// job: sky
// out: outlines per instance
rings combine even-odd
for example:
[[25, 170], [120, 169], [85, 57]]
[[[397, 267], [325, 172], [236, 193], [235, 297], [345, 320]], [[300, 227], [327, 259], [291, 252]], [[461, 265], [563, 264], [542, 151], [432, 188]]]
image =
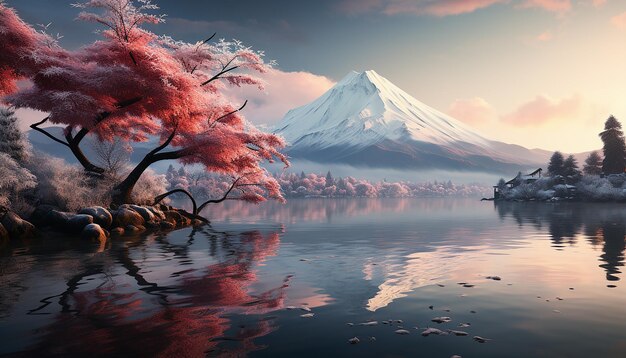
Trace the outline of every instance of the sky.
[[[333, 0], [302, 1], [284, 0], [246, 0], [228, 1], [206, 0], [154, 0], [167, 16], [166, 23], [149, 28], [154, 32], [193, 42], [217, 32], [218, 37], [239, 39], [277, 62], [276, 69], [265, 75], [266, 87], [264, 92], [246, 91], [240, 94], [251, 100], [244, 113], [252, 122], [269, 126], [278, 122], [288, 110], [312, 101], [351, 71], [374, 70], [421, 101], [466, 123], [488, 138], [535, 148], [573, 153], [598, 149], [602, 146], [598, 136], [609, 114], [626, 121], [626, 1], [620, 0]], [[5, 0], [30, 24], [52, 24], [49, 31], [62, 34], [61, 45], [76, 48], [98, 38], [94, 25], [75, 20], [78, 11], [68, 4], [79, 0]]]

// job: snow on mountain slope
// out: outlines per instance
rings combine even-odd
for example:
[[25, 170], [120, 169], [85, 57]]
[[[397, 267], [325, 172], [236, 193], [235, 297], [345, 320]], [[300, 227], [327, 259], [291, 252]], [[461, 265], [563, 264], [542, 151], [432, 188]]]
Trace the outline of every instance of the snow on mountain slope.
[[319, 98], [307, 105], [291, 110], [275, 128], [275, 132], [283, 136], [290, 145], [288, 152], [295, 157], [302, 156], [309, 160], [343, 162], [361, 165], [403, 167], [442, 167], [454, 169], [474, 169], [483, 170], [502, 169], [506, 170], [519, 165], [528, 166], [545, 162], [545, 156], [522, 147], [489, 140], [459, 121], [422, 103], [372, 70], [360, 73], [352, 72]]

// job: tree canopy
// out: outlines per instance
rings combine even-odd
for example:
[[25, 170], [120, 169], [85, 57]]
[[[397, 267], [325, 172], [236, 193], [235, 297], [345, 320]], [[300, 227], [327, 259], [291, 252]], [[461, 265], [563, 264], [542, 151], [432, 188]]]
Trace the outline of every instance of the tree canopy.
[[[148, 153], [143, 159], [117, 186], [114, 201], [119, 203], [132, 201], [132, 190], [143, 172], [153, 163], [164, 160], [177, 160], [184, 164], [200, 164], [208, 171], [230, 176], [234, 187], [232, 198], [258, 202], [267, 197], [282, 200], [279, 185], [260, 165], [263, 161], [279, 160], [288, 165], [287, 158], [279, 151], [285, 144], [280, 137], [259, 131], [240, 114], [246, 103], [234, 103], [222, 93], [229, 86], [253, 85], [262, 89], [262, 83], [254, 74], [264, 72], [274, 64], [263, 60], [263, 53], [250, 48], [237, 41], [216, 40], [212, 37], [193, 43], [178, 41], [166, 36], [158, 36], [141, 26], [147, 24], [158, 24], [164, 22], [164, 16], [152, 13], [159, 8], [149, 0], [91, 0], [72, 5], [82, 11], [77, 18], [99, 24], [101, 39], [75, 50], [64, 49], [52, 36], [35, 29], [21, 20], [14, 10], [0, 2], [0, 99], [8, 105], [35, 109], [50, 114], [32, 127], [69, 149], [88, 172], [98, 174], [104, 171], [82, 152], [79, 144], [88, 134], [100, 141], [123, 140], [131, 143], [146, 141], [151, 137], [159, 137], [162, 144]], [[65, 127], [64, 138], [55, 137], [40, 127], [45, 121]], [[29, 86], [16, 86], [18, 80], [28, 80]]]

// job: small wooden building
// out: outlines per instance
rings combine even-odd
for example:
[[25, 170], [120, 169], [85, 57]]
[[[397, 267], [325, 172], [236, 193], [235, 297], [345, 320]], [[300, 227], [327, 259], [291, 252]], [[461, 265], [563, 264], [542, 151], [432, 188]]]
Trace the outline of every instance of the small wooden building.
[[[538, 180], [542, 175], [542, 168], [538, 168], [538, 169], [530, 173], [525, 175], [520, 172], [516, 177], [510, 180], [506, 183], [507, 188], [511, 189], [516, 187], [522, 184], [527, 184], [532, 183]], [[500, 189], [498, 186], [494, 186], [494, 199], [500, 199]]]

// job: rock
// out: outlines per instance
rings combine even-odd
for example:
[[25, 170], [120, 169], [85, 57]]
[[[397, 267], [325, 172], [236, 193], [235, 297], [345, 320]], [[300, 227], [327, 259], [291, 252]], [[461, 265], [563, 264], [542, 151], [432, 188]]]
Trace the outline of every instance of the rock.
[[407, 335], [411, 333], [407, 330], [403, 329], [399, 329], [395, 331], [396, 334], [403, 335]]
[[159, 224], [161, 229], [164, 230], [172, 230], [175, 228], [175, 224], [171, 222], [167, 221], [161, 221]]
[[449, 317], [436, 317], [432, 319], [431, 320], [431, 321], [437, 323], [441, 324], [442, 323], [447, 323], [451, 321], [451, 318]]
[[58, 230], [63, 231], [68, 230], [68, 222], [72, 215], [71, 213], [62, 212], [57, 210], [49, 210], [45, 215], [42, 220], [42, 226], [50, 226]]
[[9, 236], [8, 232], [0, 222], [0, 242], [9, 240]]
[[374, 326], [378, 325], [378, 321], [371, 321], [367, 322], [359, 323], [360, 326]]
[[471, 326], [471, 324], [469, 323], [460, 323], [459, 322], [458, 327], [462, 328], [466, 328]]
[[173, 210], [169, 210], [164, 212], [165, 218], [165, 220], [174, 224], [178, 226], [181, 226], [184, 221], [183, 216], [177, 211]]
[[51, 210], [59, 209], [55, 207], [50, 205], [41, 205], [36, 207], [29, 219], [29, 221], [38, 227], [42, 227], [47, 225], [47, 216]]
[[164, 213], [160, 210], [154, 207], [147, 207], [147, 208], [154, 216], [160, 220], [164, 220], [165, 218], [165, 217]]
[[144, 207], [136, 205], [130, 205], [130, 208], [141, 215], [145, 222], [151, 221], [155, 220], [155, 216], [151, 211]]
[[4, 227], [10, 239], [24, 239], [28, 238], [33, 237], [35, 233], [35, 229], [34, 225], [27, 221], [22, 219], [20, 216], [8, 210], [1, 218], [0, 224]]
[[478, 336], [474, 336], [473, 339], [474, 340], [480, 343], [487, 343], [485, 342], [492, 340], [490, 339], [485, 338]]
[[103, 207], [97, 206], [92, 206], [94, 207], [89, 207], [81, 209], [77, 214], [85, 214], [93, 216], [93, 222], [105, 228], [109, 228], [113, 222], [113, 218], [111, 214], [108, 210]]
[[349, 344], [358, 344], [360, 342], [359, 338], [355, 337], [351, 338], [348, 341]]
[[470, 284], [465, 284], [461, 287], [470, 288], [471, 288], [475, 286], [476, 285]]
[[124, 228], [118, 227], [111, 229], [111, 234], [116, 235], [124, 235], [125, 231]]
[[468, 334], [467, 332], [463, 331], [452, 330], [448, 330], [448, 332], [455, 335], [456, 336], [467, 336]]
[[113, 214], [113, 227], [126, 227], [130, 225], [137, 226], [143, 226], [145, 222], [143, 218], [140, 214], [133, 210], [127, 207], [121, 207]]
[[136, 226], [134, 225], [129, 225], [125, 227], [125, 232], [130, 234], [137, 233], [145, 231], [145, 227], [141, 225]]
[[434, 328], [428, 328], [422, 332], [421, 335], [423, 336], [436, 335], [443, 335], [444, 333], [444, 332], [438, 329]]
[[83, 214], [76, 214], [69, 217], [65, 225], [65, 231], [74, 233], [78, 233], [82, 232], [84, 228], [88, 225], [93, 223], [95, 221], [91, 215]]
[[300, 309], [304, 311], [311, 312], [311, 309], [309, 307], [305, 306], [301, 306]]
[[99, 224], [91, 223], [84, 227], [81, 233], [81, 238], [86, 239], [93, 239], [101, 241], [107, 240], [107, 236], [105, 232]]
[[499, 281], [501, 280], [501, 277], [497, 276], [487, 276], [486, 279], [489, 279]]

